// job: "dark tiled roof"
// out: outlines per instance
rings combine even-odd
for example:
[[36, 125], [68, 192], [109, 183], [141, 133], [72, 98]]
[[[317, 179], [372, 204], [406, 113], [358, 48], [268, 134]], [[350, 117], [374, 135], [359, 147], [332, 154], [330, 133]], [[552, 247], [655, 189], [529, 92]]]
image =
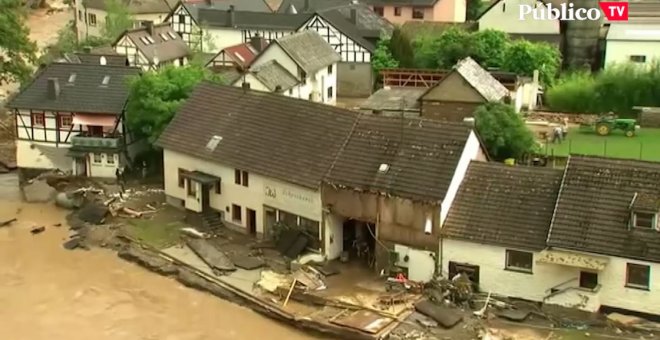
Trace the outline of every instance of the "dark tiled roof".
[[306, 73], [311, 75], [321, 69], [338, 62], [341, 59], [339, 55], [316, 31], [310, 30], [305, 31], [289, 35], [279, 38], [275, 41]]
[[250, 72], [269, 89], [272, 91], [276, 90], [278, 86], [284, 91], [290, 89], [300, 82], [297, 78], [288, 71], [280, 64], [275, 60], [272, 60], [250, 69]]
[[[150, 34], [147, 27], [142, 27], [124, 32], [124, 35], [128, 36], [135, 45], [138, 50], [151, 62], [155, 62], [156, 56], [160, 62], [165, 62], [189, 56], [193, 53], [188, 46], [174, 30], [169, 23], [164, 23], [153, 26], [153, 34]], [[144, 39], [152, 39], [153, 43], [148, 40], [146, 44]], [[119, 42], [123, 36], [120, 36], [115, 44]]]
[[507, 166], [503, 164], [472, 161], [451, 207], [446, 221], [441, 231], [445, 237], [478, 243], [535, 250], [543, 250], [546, 246], [546, 240], [562, 178], [563, 171], [548, 168]]
[[365, 34], [354, 24], [347, 19], [339, 10], [327, 10], [329, 11], [319, 12], [316, 14], [325, 20], [342, 33], [353, 40], [358, 44], [372, 53], [375, 49], [375, 44], [374, 44], [365, 38]]
[[[132, 14], [142, 14], [165, 13], [169, 13], [177, 4], [177, 0], [119, 0], [128, 10]], [[106, 10], [107, 4], [107, 0], [83, 0], [83, 5], [88, 8], [103, 10]]]
[[[362, 115], [348, 141], [329, 172], [326, 181], [332, 185], [370, 192], [385, 193], [400, 197], [429, 202], [439, 202], [443, 200], [453, 176], [456, 167], [470, 133], [470, 128], [463, 124], [428, 120], [417, 118], [386, 117], [371, 115]], [[383, 173], [379, 171], [380, 164], [389, 164], [389, 169]]]
[[621, 257], [660, 262], [660, 231], [637, 228], [629, 228], [630, 208], [636, 195], [651, 196], [660, 200], [660, 163], [581, 156], [570, 156], [564, 177], [548, 239], [549, 246]]
[[[234, 11], [234, 20], [233, 27], [238, 28], [258, 28], [276, 30], [288, 30], [293, 31], [300, 27], [303, 23], [309, 19], [311, 15], [306, 13], [300, 14], [288, 14], [264, 12]], [[199, 8], [197, 11], [197, 22], [203, 25], [208, 25], [212, 27], [228, 27], [232, 26], [230, 22], [230, 15], [228, 11], [210, 8]]]
[[380, 89], [374, 93], [366, 100], [359, 105], [360, 109], [372, 110], [407, 111], [419, 111], [419, 98], [426, 90], [426, 88], [399, 87], [398, 87]]
[[128, 62], [126, 56], [117, 54], [106, 54], [84, 53], [76, 53], [75, 55], [80, 63], [87, 64], [93, 64], [100, 65], [101, 57], [105, 58], [106, 65], [113, 66], [127, 66]]
[[[128, 90], [127, 81], [130, 76], [138, 75], [140, 71], [136, 68], [123, 66], [105, 66], [93, 64], [59, 63], [54, 63], [45, 67], [28, 86], [17, 95], [8, 106], [14, 108], [91, 113], [113, 113], [118, 114], [122, 112], [128, 96]], [[49, 99], [48, 94], [48, 78], [57, 78], [60, 86], [60, 94], [58, 99]], [[102, 85], [105, 76], [109, 77], [107, 85]], [[70, 78], [74, 82], [69, 82]]]
[[227, 11], [232, 5], [236, 11], [261, 12], [272, 12], [272, 10], [265, 1], [261, 0], [210, 0], [210, 4], [208, 0], [186, 0], [185, 5], [191, 14], [191, 15], [196, 16], [193, 13], [202, 8], [207, 8]]
[[[278, 94], [255, 91], [246, 91], [238, 87], [217, 85], [205, 82], [197, 87], [161, 136], [157, 144], [166, 149], [253, 172], [258, 174], [315, 189], [319, 187], [323, 177], [355, 123], [358, 114], [353, 112], [331, 106], [288, 97]], [[213, 152], [204, 147], [214, 135], [221, 136], [222, 140]]]

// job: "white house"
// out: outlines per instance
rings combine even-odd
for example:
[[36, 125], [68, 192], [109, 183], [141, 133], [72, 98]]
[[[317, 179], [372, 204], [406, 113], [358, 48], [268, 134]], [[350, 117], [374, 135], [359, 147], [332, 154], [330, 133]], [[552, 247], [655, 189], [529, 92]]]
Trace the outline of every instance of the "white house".
[[660, 165], [641, 161], [571, 156], [565, 171], [487, 164], [472, 164], [442, 230], [443, 272], [451, 276], [464, 271], [478, 284], [481, 290], [524, 299], [594, 311], [612, 309], [621, 309], [656, 315], [660, 314], [660, 288], [653, 279], [653, 271], [660, 270], [660, 236], [659, 232], [660, 196], [658, 189]]
[[[104, 0], [74, 0], [75, 8], [74, 17], [78, 40], [82, 40], [91, 37], [98, 37], [102, 36], [105, 25], [105, 19], [107, 15], [108, 7], [107, 9], [108, 1]], [[163, 22], [173, 9], [177, 2], [173, 0], [118, 0], [118, 3], [126, 8], [131, 15], [135, 22], [133, 27], [138, 28], [145, 22], [151, 22], [158, 24]]]
[[20, 169], [59, 169], [73, 174], [94, 177], [114, 177], [116, 169], [130, 162], [128, 149], [132, 141], [124, 124], [124, 109], [128, 97], [127, 78], [139, 75], [139, 68], [105, 65], [105, 58], [100, 56], [100, 62], [94, 64], [76, 63], [52, 63], [39, 72], [35, 80], [19, 93], [8, 105], [15, 117], [17, 130], [17, 164]]
[[[276, 94], [208, 83], [199, 85], [174, 118], [157, 143], [164, 149], [165, 192], [169, 203], [186, 209], [189, 222], [205, 226], [217, 219], [257, 236], [272, 237], [278, 222], [303, 230], [308, 239], [307, 248], [335, 260], [353, 244], [378, 234], [381, 242], [400, 254], [401, 264], [417, 278], [429, 280], [435, 271], [438, 252], [439, 226], [452, 202], [470, 160], [485, 158], [478, 139], [467, 125], [411, 119], [402, 121], [398, 118], [373, 116]], [[382, 212], [367, 209], [350, 214], [350, 210], [361, 206], [349, 202], [359, 196], [383, 201]], [[373, 256], [384, 252], [372, 243], [369, 252], [372, 256], [360, 259], [371, 266], [383, 264]], [[417, 259], [414, 264], [404, 260], [407, 255]], [[379, 214], [383, 217], [378, 224], [372, 214]], [[391, 159], [393, 151], [400, 159]]]
[[274, 91], [283, 93], [289, 96], [305, 99], [332, 105], [336, 103], [337, 85], [337, 63], [340, 58], [333, 48], [320, 36], [315, 31], [304, 31], [276, 39], [252, 61], [248, 74], [234, 83], [235, 86], [245, 86], [259, 90]]
[[648, 65], [654, 60], [660, 60], [660, 24], [656, 23], [611, 23], [606, 37], [605, 68], [615, 63], [625, 63], [630, 62], [642, 65]]
[[505, 32], [514, 38], [522, 38], [532, 41], [545, 41], [558, 45], [561, 39], [560, 30], [560, 20], [547, 20], [535, 19], [530, 16], [527, 20], [520, 20], [520, 5], [527, 5], [535, 8], [539, 6], [544, 6], [550, 1], [526, 0], [498, 0], [493, 2], [480, 16], [477, 20], [480, 31], [490, 29]]
[[187, 65], [192, 54], [192, 52], [188, 46], [176, 32], [171, 27], [168, 23], [164, 23], [156, 25], [150, 22], [146, 22], [144, 26], [127, 31], [122, 35], [113, 43], [113, 47], [118, 54], [126, 56], [130, 66], [136, 66], [146, 71], [153, 70], [166, 65], [173, 65], [176, 67]]

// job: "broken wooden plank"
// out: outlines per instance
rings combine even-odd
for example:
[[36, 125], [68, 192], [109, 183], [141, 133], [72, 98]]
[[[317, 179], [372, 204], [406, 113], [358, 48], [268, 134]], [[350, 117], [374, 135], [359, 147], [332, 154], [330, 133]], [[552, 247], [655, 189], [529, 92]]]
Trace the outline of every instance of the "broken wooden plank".
[[234, 263], [222, 252], [205, 240], [201, 239], [191, 239], [186, 240], [186, 243], [194, 253], [200, 257], [210, 268], [223, 272], [236, 270]]
[[0, 227], [3, 227], [8, 226], [17, 221], [17, 219], [15, 218], [8, 220], [0, 223]]

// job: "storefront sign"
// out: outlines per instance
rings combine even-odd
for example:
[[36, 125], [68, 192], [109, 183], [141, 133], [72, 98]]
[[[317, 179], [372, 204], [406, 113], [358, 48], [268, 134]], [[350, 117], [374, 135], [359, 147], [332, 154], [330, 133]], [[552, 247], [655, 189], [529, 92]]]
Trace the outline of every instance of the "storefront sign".
[[310, 204], [314, 204], [314, 199], [308, 195], [299, 191], [281, 187], [270, 184], [266, 184], [264, 187], [264, 193], [266, 197], [275, 200], [281, 200], [285, 199], [301, 203]]

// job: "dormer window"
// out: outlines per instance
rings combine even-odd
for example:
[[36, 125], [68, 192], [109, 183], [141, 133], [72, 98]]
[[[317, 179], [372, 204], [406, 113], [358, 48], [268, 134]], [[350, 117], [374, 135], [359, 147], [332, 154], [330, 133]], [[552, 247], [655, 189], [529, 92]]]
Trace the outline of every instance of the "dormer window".
[[658, 220], [657, 216], [658, 214], [646, 212], [633, 212], [632, 220], [633, 226], [637, 228], [654, 229], [658, 229], [657, 220]]

